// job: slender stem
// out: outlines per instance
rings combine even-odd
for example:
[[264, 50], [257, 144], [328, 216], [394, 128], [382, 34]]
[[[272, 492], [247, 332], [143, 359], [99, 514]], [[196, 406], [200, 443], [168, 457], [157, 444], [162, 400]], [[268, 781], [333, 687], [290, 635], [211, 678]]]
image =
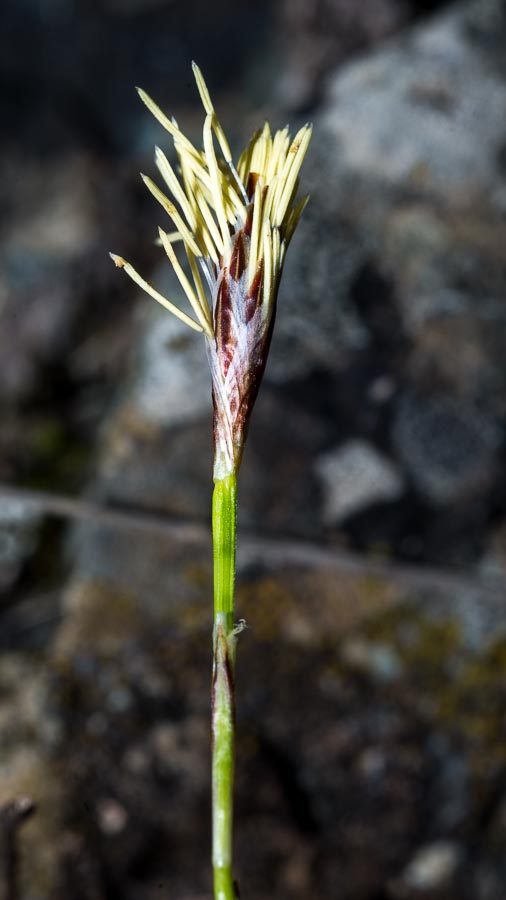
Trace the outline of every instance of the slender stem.
[[237, 483], [236, 476], [232, 474], [223, 479], [216, 481], [213, 494], [213, 507], [212, 512], [213, 534], [214, 572], [214, 613], [226, 615], [226, 623], [229, 630], [233, 629], [236, 532], [236, 503]]
[[215, 482], [212, 516], [213, 526], [214, 582], [213, 676], [212, 689], [212, 800], [213, 838], [212, 856], [214, 877], [214, 900], [235, 900], [236, 896], [232, 873], [233, 793], [234, 769], [234, 674], [236, 638], [234, 632], [234, 591], [236, 535], [236, 475], [230, 475]]

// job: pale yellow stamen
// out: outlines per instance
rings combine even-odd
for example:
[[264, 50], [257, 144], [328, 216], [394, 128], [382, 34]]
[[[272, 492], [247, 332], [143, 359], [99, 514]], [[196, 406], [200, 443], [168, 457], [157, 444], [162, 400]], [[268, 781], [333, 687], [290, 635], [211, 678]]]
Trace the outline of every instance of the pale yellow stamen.
[[272, 264], [273, 276], [274, 278], [274, 273], [279, 273], [281, 268], [281, 257], [280, 234], [278, 228], [274, 227], [271, 232], [272, 250]]
[[248, 177], [250, 172], [252, 171], [251, 162], [253, 151], [256, 143], [261, 133], [260, 129], [253, 134], [253, 135], [248, 144], [241, 153], [237, 165], [237, 170], [242, 183], [247, 186]]
[[273, 215], [271, 215], [276, 194], [279, 182], [279, 176], [273, 176], [270, 182], [267, 190], [265, 199], [263, 215], [265, 219], [271, 219]]
[[192, 61], [192, 67], [200, 97], [205, 110], [207, 114], [212, 116], [212, 126], [225, 160], [228, 164], [232, 162], [232, 156], [228, 142], [221, 126], [217, 118], [215, 110], [211, 98], [200, 69], [196, 63]]
[[248, 269], [248, 280], [251, 285], [256, 272], [258, 251], [261, 247], [262, 212], [263, 198], [263, 188], [261, 179], [258, 179], [255, 188], [253, 203], [253, 214], [250, 237], [250, 243]]
[[267, 142], [266, 135], [262, 132], [254, 145], [250, 164], [251, 172], [255, 173], [259, 175], [263, 175], [265, 166], [266, 154], [267, 150], [266, 146]]
[[271, 235], [269, 226], [266, 224], [264, 229], [263, 238], [264, 266], [263, 296], [264, 307], [266, 314], [269, 308], [269, 303], [271, 296], [271, 292], [273, 280], [272, 263], [273, 265], [272, 254]]
[[[175, 119], [167, 117], [149, 96], [138, 88], [140, 97], [160, 123], [172, 136], [180, 167], [179, 177], [162, 149], [156, 147], [156, 164], [176, 204], [147, 176], [142, 176], [145, 184], [170, 217], [177, 230], [169, 234], [160, 228], [160, 240], [198, 320], [194, 321], [155, 290], [122, 257], [112, 257], [137, 284], [195, 330], [204, 331], [209, 338], [213, 338], [213, 318], [212, 307], [220, 266], [228, 265], [231, 246], [237, 232], [251, 216], [250, 234], [246, 241], [248, 260], [245, 289], [252, 284], [259, 271], [263, 271], [262, 290], [263, 315], [269, 315], [283, 265], [286, 250], [307, 200], [303, 198], [294, 204], [299, 172], [311, 135], [310, 126], [301, 128], [291, 143], [287, 126], [273, 134], [268, 123], [254, 134], [240, 155], [235, 169], [228, 143], [200, 69], [193, 63], [196, 84], [206, 114], [203, 132], [203, 150], [199, 150], [181, 131]], [[179, 241], [183, 241], [191, 276], [186, 274], [172, 245]], [[203, 268], [209, 290], [208, 301], [198, 266]], [[255, 184], [252, 198], [247, 198], [246, 187]]]
[[165, 251], [170, 261], [182, 287], [203, 329], [209, 337], [213, 337], [213, 331], [207, 315], [205, 307], [201, 304], [200, 300], [183, 270], [169, 241], [163, 229], [159, 228], [159, 234]]
[[197, 154], [198, 152], [190, 141], [180, 130], [174, 120], [170, 120], [146, 92], [140, 88], [136, 88], [140, 97], [150, 111], [165, 129], [187, 149], [191, 153]]
[[[214, 209], [216, 201], [216, 192], [213, 187], [213, 181], [208, 171], [205, 170], [200, 162], [190, 155], [181, 152], [181, 148], [177, 148], [180, 156], [180, 163], [187, 192], [189, 196], [197, 184], [210, 206]], [[235, 223], [237, 217], [244, 209], [244, 205], [240, 200], [233, 186], [228, 182], [225, 174], [218, 167], [218, 174], [221, 196], [221, 202], [226, 218], [231, 224]]]
[[292, 237], [301, 216], [309, 200], [309, 195], [304, 195], [298, 202], [295, 207], [292, 208], [288, 216], [285, 227], [284, 240], [285, 245], [288, 245]]
[[[214, 245], [212, 256], [214, 262], [218, 262], [218, 256], [224, 254], [224, 247], [223, 240], [205, 196], [203, 190], [200, 185], [195, 191], [195, 195], [198, 199], [200, 213]], [[216, 254], [217, 249], [218, 255]]]
[[228, 249], [230, 242], [230, 236], [226, 217], [223, 205], [219, 170], [212, 135], [212, 116], [208, 114], [205, 122], [203, 135], [204, 139], [204, 146], [208, 168], [211, 178], [211, 188], [213, 196], [215, 210], [220, 228], [225, 249]]
[[284, 164], [288, 150], [290, 141], [289, 137], [288, 128], [285, 128], [277, 132], [274, 138], [271, 159], [267, 175], [268, 180], [280, 173]]
[[289, 150], [286, 162], [282, 172], [280, 181], [284, 183], [283, 189], [276, 207], [274, 220], [276, 225], [281, 225], [284, 218], [294, 191], [302, 162], [307, 150], [311, 136], [312, 130], [310, 126], [304, 126], [297, 134]]
[[116, 254], [110, 253], [109, 255], [117, 267], [124, 269], [125, 273], [143, 290], [182, 321], [194, 330], [201, 332], [204, 330], [201, 325], [196, 322], [156, 290], [125, 260]]
[[213, 331], [212, 316], [208, 301], [206, 296], [200, 275], [196, 259], [193, 253], [186, 247], [186, 252], [192, 275], [199, 300], [201, 306], [204, 311], [206, 319], [212, 335]]
[[178, 152], [183, 182], [187, 197], [195, 217], [196, 223], [195, 235], [198, 241], [201, 242], [206, 251], [203, 255], [207, 256], [216, 264], [218, 260], [218, 254], [212, 238], [206, 226], [206, 222], [202, 214], [202, 207], [199, 193], [198, 192], [199, 183], [195, 177], [195, 173], [189, 164], [188, 157], [179, 150]]
[[177, 229], [182, 235], [184, 240], [191, 248], [196, 255], [202, 255], [200, 250], [195, 240], [181, 216], [174, 205], [149, 177], [141, 174], [142, 180], [148, 189], [162, 206], [171, 218]]
[[185, 146], [178, 140], [174, 138], [174, 146], [179, 158], [181, 165], [183, 159], [187, 166], [192, 170], [199, 180], [211, 185], [211, 179], [207, 167], [207, 161], [204, 151], [189, 152]]
[[163, 151], [159, 147], [155, 147], [155, 157], [157, 166], [173, 195], [179, 204], [183, 213], [186, 217], [190, 229], [194, 230], [196, 225], [196, 219], [195, 214], [181, 186], [173, 169]]

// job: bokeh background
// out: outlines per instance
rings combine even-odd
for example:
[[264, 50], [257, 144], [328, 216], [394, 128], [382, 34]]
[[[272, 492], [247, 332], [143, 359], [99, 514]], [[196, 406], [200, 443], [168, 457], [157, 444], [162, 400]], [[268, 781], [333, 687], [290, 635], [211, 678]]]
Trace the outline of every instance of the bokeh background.
[[[209, 514], [211, 491], [210, 391], [203, 342], [138, 291], [109, 261], [109, 249], [123, 255], [173, 297], [179, 289], [153, 240], [162, 214], [139, 180], [139, 169], [154, 175], [153, 144], [170, 145], [133, 90], [140, 83], [198, 141], [203, 117], [189, 67], [193, 57], [201, 64], [230, 140], [236, 149], [267, 116], [274, 126], [314, 121], [314, 136], [302, 177], [312, 196], [288, 260], [271, 355], [241, 472], [237, 613], [250, 625], [238, 644], [237, 873], [244, 898], [258, 900], [503, 900], [506, 893], [506, 651], [504, 616], [506, 560], [506, 4], [501, 0], [443, 3], [436, 0], [214, 0], [4, 0], [0, 14], [0, 405], [0, 894], [7, 900], [202, 900], [209, 897], [209, 692], [211, 593]], [[36, 806], [28, 821], [14, 806], [28, 796]]]

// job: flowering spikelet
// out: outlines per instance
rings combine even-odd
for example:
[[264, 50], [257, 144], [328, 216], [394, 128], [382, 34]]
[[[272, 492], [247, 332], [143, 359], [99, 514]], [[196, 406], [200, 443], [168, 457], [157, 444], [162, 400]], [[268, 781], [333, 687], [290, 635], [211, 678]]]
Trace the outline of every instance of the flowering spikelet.
[[[311, 127], [305, 124], [291, 142], [287, 127], [272, 135], [268, 123], [252, 137], [235, 166], [226, 137], [218, 120], [206, 85], [199, 68], [193, 63], [194, 74], [206, 115], [203, 132], [203, 150], [197, 149], [180, 130], [175, 120], [169, 119], [147, 94], [139, 89], [140, 98], [172, 137], [179, 162], [179, 178], [161, 149], [156, 148], [156, 165], [173, 198], [174, 202], [147, 176], [141, 176], [149, 190], [168, 214], [176, 230], [171, 233], [159, 230], [160, 240], [193, 310], [194, 318], [185, 313], [151, 286], [121, 257], [111, 254], [112, 259], [143, 289], [192, 328], [205, 334], [212, 376], [215, 452], [215, 481], [237, 471], [240, 462], [250, 415], [265, 367], [274, 321], [277, 292], [287, 248], [309, 197], [295, 201], [299, 171], [311, 137]], [[186, 258], [186, 273], [172, 245], [182, 241]]]

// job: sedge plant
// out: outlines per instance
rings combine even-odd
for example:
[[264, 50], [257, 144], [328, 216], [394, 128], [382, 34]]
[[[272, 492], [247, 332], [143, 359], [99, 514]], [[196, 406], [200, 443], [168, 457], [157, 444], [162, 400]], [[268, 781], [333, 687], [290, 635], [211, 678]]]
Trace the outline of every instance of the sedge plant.
[[123, 258], [111, 253], [112, 259], [136, 284], [187, 325], [204, 336], [211, 373], [213, 409], [214, 458], [212, 516], [214, 568], [214, 602], [212, 704], [212, 852], [215, 900], [234, 900], [236, 894], [232, 872], [234, 749], [234, 676], [237, 634], [242, 627], [234, 625], [234, 593], [236, 538], [237, 480], [251, 414], [265, 369], [275, 317], [277, 295], [286, 252], [308, 198], [297, 199], [298, 176], [311, 136], [311, 126], [303, 126], [291, 141], [287, 127], [272, 133], [268, 123], [254, 134], [234, 165], [229, 143], [220, 124], [200, 69], [193, 63], [193, 71], [205, 114], [202, 149], [197, 148], [142, 89], [138, 89], [141, 99], [172, 138], [178, 162], [177, 173], [162, 150], [156, 147], [155, 163], [171, 198], [144, 174], [144, 184], [166, 212], [174, 227], [169, 233], [160, 227], [158, 239], [176, 274], [192, 310], [192, 316], [155, 289]]

